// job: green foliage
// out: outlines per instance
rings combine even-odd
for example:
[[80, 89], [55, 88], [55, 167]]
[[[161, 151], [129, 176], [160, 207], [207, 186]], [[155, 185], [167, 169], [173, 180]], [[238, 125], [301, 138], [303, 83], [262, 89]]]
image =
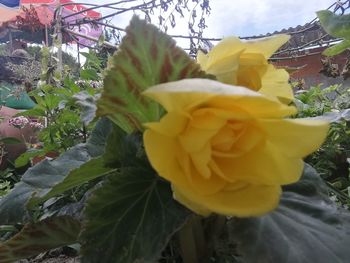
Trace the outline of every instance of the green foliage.
[[0, 138], [0, 145], [1, 143], [8, 144], [19, 144], [23, 142], [18, 139], [13, 137], [2, 137], [4, 138]]
[[346, 88], [336, 85], [324, 88], [320, 84], [296, 96], [296, 104], [299, 110], [298, 117], [314, 117], [321, 116], [320, 118], [329, 120], [332, 123], [326, 140], [318, 150], [306, 158], [305, 161], [313, 166], [328, 183], [330, 190], [341, 204], [346, 205], [350, 205], [350, 197], [347, 188], [350, 184], [349, 175], [349, 165], [348, 158], [350, 158], [350, 120], [348, 106], [349, 108], [350, 91]]
[[110, 124], [107, 119], [100, 120], [87, 143], [76, 145], [56, 159], [52, 161], [48, 161], [46, 160], [27, 170], [22, 177], [21, 181], [5, 196], [0, 201], [0, 224], [23, 223], [28, 219], [28, 213], [26, 209], [26, 204], [31, 197], [41, 197], [47, 193], [57, 184], [63, 181], [68, 174], [88, 161], [101, 155], [104, 151], [106, 140], [110, 130]]
[[82, 91], [73, 96], [73, 97], [76, 101], [76, 103], [80, 108], [81, 113], [80, 116], [81, 121], [87, 126], [88, 124], [92, 122], [95, 117], [97, 106], [96, 108], [96, 103], [98, 95], [92, 96], [94, 95], [90, 95], [87, 91]]
[[13, 177], [15, 177], [12, 169], [11, 169], [8, 168], [1, 171], [0, 172], [0, 197], [7, 194], [10, 190], [13, 185]]
[[229, 222], [229, 234], [231, 241], [237, 244], [237, 252], [242, 262], [249, 263], [293, 262], [297, 263], [308, 262], [347, 262], [349, 258], [348, 245], [350, 242], [350, 212], [337, 207], [328, 197], [328, 191], [326, 186], [312, 167], [306, 165], [302, 179], [297, 183], [285, 187], [280, 204], [278, 209], [267, 215], [258, 218], [238, 219], [231, 219]]
[[314, 117], [322, 115], [327, 112], [331, 111], [333, 107], [333, 99], [330, 99], [338, 92], [339, 94], [340, 87], [339, 85], [335, 85], [323, 88], [321, 83], [319, 85], [311, 87], [307, 90], [299, 91], [300, 92], [296, 97], [295, 103], [298, 108], [298, 117], [302, 118], [303, 117]]
[[35, 156], [43, 156], [49, 152], [55, 152], [60, 153], [81, 142], [86, 142], [87, 137], [94, 125], [93, 119], [94, 119], [96, 107], [94, 104], [96, 95], [98, 90], [90, 88], [85, 89], [75, 84], [76, 83], [68, 77], [64, 81], [64, 87], [59, 87], [48, 85], [44, 85], [29, 94], [35, 98], [37, 104], [34, 108], [20, 113], [20, 115], [25, 116], [35, 117], [43, 122], [46, 121], [46, 127], [41, 130], [38, 135], [38, 139], [42, 144], [42, 149], [31, 149], [18, 158], [16, 162], [16, 167], [26, 165], [31, 158]]
[[68, 216], [63, 216], [61, 217], [56, 217], [48, 219], [35, 223], [26, 224], [21, 231], [9, 240], [1, 244], [0, 245], [0, 263], [11, 263], [21, 259], [36, 255], [49, 250], [55, 248], [76, 243], [80, 229], [80, 222]]
[[325, 50], [322, 54], [329, 56], [333, 56], [339, 54], [345, 50], [350, 47], [350, 14], [344, 15], [337, 15], [332, 12], [328, 10], [317, 11], [317, 15], [322, 26], [328, 34], [335, 37], [345, 39], [341, 42]]
[[173, 198], [169, 183], [160, 179], [151, 168], [143, 167], [131, 167], [129, 168], [123, 168], [118, 172], [109, 176], [107, 180], [101, 188], [96, 191], [94, 197], [89, 200], [86, 210], [87, 220], [84, 230], [81, 237], [83, 244], [82, 250], [83, 256], [83, 262], [133, 262], [138, 261], [153, 262], [157, 260], [173, 233], [181, 227], [189, 215], [189, 211], [180, 206]]
[[159, 119], [163, 111], [158, 104], [144, 97], [141, 93], [146, 89], [156, 84], [178, 80], [186, 78], [206, 78], [208, 77], [192, 59], [181, 49], [175, 46], [175, 41], [152, 25], [140, 20], [135, 15], [126, 31], [126, 34], [120, 46], [118, 51], [111, 59], [111, 66], [107, 69], [104, 81], [104, 88], [101, 98], [97, 104], [98, 108], [97, 113], [98, 116], [107, 116], [114, 122], [127, 132], [131, 132], [137, 130], [142, 130], [142, 123], [148, 122]]
[[[0, 224], [7, 224], [2, 228], [17, 232], [9, 227], [17, 224], [22, 225], [30, 221], [19, 233], [0, 245], [0, 263], [5, 263], [24, 258], [60, 246], [78, 242], [82, 245], [82, 262], [121, 262], [125, 263], [144, 262], [184, 262], [192, 248], [207, 257], [196, 261], [231, 262], [346, 262], [348, 258], [348, 245], [350, 241], [350, 213], [329, 200], [328, 189], [314, 169], [306, 165], [301, 181], [284, 187], [280, 206], [274, 211], [262, 217], [241, 219], [218, 217], [200, 218], [174, 200], [170, 183], [159, 177], [150, 165], [144, 150], [141, 123], [159, 119], [163, 112], [160, 106], [142, 97], [142, 91], [155, 84], [186, 78], [205, 78], [210, 77], [199, 69], [198, 65], [182, 50], [176, 47], [174, 41], [154, 27], [135, 17], [128, 28], [120, 49], [110, 60], [112, 65], [106, 72], [103, 92], [97, 106], [99, 115], [107, 115], [109, 119], [105, 118], [99, 119], [92, 133], [86, 132], [86, 138], [74, 138], [75, 131], [93, 126], [98, 93], [90, 84], [102, 77], [101, 60], [95, 52], [83, 53], [87, 59], [82, 72], [83, 81], [77, 82], [69, 76], [56, 85], [42, 85], [33, 95], [38, 103], [36, 107], [21, 114], [47, 118], [49, 125], [38, 135], [44, 144], [42, 151], [53, 149], [64, 152], [57, 158], [51, 161], [45, 160], [27, 170], [14, 188], [0, 199]], [[332, 102], [334, 95], [348, 96], [348, 92], [337, 85], [324, 89], [319, 85], [299, 95], [296, 104], [301, 109], [299, 115], [305, 117], [314, 117], [322, 114], [335, 122], [325, 145], [349, 148], [348, 131], [349, 109], [334, 114], [334, 109], [341, 110], [346, 100]], [[308, 158], [317, 166], [318, 162], [333, 159], [323, 156], [322, 149]], [[337, 155], [345, 149], [333, 152], [326, 148], [326, 152]]]
[[[84, 56], [86, 59], [84, 65], [84, 70], [91, 73], [89, 74], [88, 72], [87, 75], [91, 75], [90, 74], [95, 78], [97, 77], [97, 74], [95, 73], [101, 73], [102, 69], [102, 65], [103, 61], [99, 58], [99, 54], [98, 53], [93, 51], [94, 50], [89, 50], [89, 52], [81, 52], [80, 54]], [[89, 78], [83, 77], [82, 71], [81, 74], [80, 74], [83, 79], [87, 79], [96, 80], [96, 79]]]
[[28, 203], [29, 208], [44, 202], [49, 199], [53, 197], [58, 196], [63, 194], [69, 190], [82, 185], [96, 178], [110, 174], [111, 172], [115, 172], [115, 170], [105, 166], [103, 158], [99, 157], [101, 158], [92, 159], [82, 165], [77, 169], [73, 170], [65, 177], [63, 181], [53, 186], [52, 189], [43, 196], [38, 195], [31, 198]]

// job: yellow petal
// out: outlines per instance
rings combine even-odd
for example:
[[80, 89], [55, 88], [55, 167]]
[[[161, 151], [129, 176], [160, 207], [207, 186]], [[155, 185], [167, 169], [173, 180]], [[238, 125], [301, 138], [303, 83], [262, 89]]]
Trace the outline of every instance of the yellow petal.
[[202, 150], [196, 153], [190, 155], [191, 157], [192, 162], [197, 172], [205, 179], [209, 179], [212, 175], [209, 165], [209, 164], [211, 160], [211, 149], [209, 143], [202, 149]]
[[207, 64], [208, 56], [205, 54], [200, 50], [199, 50], [197, 54], [197, 62], [199, 63], [203, 70], [205, 70]]
[[[241, 53], [240, 52], [227, 56], [217, 61], [213, 61], [211, 64], [207, 63], [206, 65], [207, 65], [204, 69], [206, 72], [217, 76], [219, 81], [223, 81], [220, 78], [221, 75], [225, 75], [227, 73], [231, 73], [231, 74], [235, 73], [238, 69], [240, 65], [240, 57]], [[224, 82], [224, 83], [231, 84], [236, 84], [234, 83], [228, 82]]]
[[268, 64], [266, 59], [263, 54], [257, 53], [248, 53], [244, 52], [240, 57], [240, 67], [245, 66], [265, 66]]
[[240, 54], [245, 48], [244, 46], [238, 37], [227, 37], [222, 40], [216, 45], [212, 48], [212, 49], [208, 54], [208, 60], [207, 62], [208, 66], [209, 66], [217, 62], [226, 57], [228, 57], [234, 54]]
[[154, 86], [146, 90], [144, 94], [160, 103], [168, 112], [176, 112], [184, 114], [188, 113], [192, 109], [201, 105], [221, 109], [230, 110], [239, 108], [258, 117], [264, 117], [266, 116], [271, 118], [288, 116], [297, 112], [296, 111], [295, 107], [287, 106], [281, 103], [275, 98], [269, 98], [244, 87], [228, 85], [216, 81], [205, 79], [185, 79], [179, 81], [171, 82]]
[[289, 119], [285, 120], [261, 120], [261, 126], [267, 134], [266, 136], [271, 143], [273, 144], [282, 152], [287, 156], [294, 158], [303, 158], [310, 154], [319, 148], [324, 141], [328, 133], [329, 123], [321, 120], [299, 119]]
[[145, 127], [164, 135], [171, 137], [177, 136], [177, 135], [185, 130], [186, 126], [189, 121], [189, 117], [185, 115], [181, 115], [173, 112], [169, 112], [164, 116], [162, 118], [159, 122], [145, 123], [144, 125]]
[[172, 138], [153, 131], [148, 128], [144, 133], [143, 137], [144, 139], [144, 145], [146, 153], [151, 164], [160, 176], [170, 181], [179, 185], [184, 186], [188, 185], [188, 179], [185, 174], [176, 157], [177, 153], [179, 150], [176, 141]]
[[204, 194], [211, 194], [218, 191], [224, 187], [227, 183], [225, 180], [216, 176], [212, 176], [208, 178], [203, 177], [195, 168], [189, 157], [173, 138], [160, 134], [149, 129], [144, 132], [144, 145], [147, 156], [152, 166], [158, 173], [158, 175], [175, 184], [181, 187], [189, 187], [194, 192]]
[[[205, 174], [200, 174], [199, 171], [201, 169], [196, 169], [195, 165], [191, 160], [187, 163], [187, 155], [178, 156], [179, 163], [182, 164], [188, 165], [185, 172], [186, 172], [187, 184], [185, 187], [191, 189], [194, 193], [201, 194], [211, 194], [215, 193], [219, 191], [227, 185], [227, 181], [219, 177], [213, 173], [208, 177], [202, 176]], [[174, 176], [182, 176], [179, 174], [174, 174]], [[177, 185], [176, 182], [172, 181], [171, 182]], [[201, 165], [206, 166], [203, 162]], [[181, 187], [180, 185], [177, 186]]]
[[241, 67], [237, 75], [237, 85], [243, 86], [255, 91], [259, 91], [259, 93], [262, 85], [261, 80], [262, 71], [261, 73], [258, 67]]
[[[242, 181], [253, 184], [278, 185], [290, 184], [296, 182], [301, 176], [304, 164], [301, 158], [292, 158], [282, 151], [276, 146], [268, 141], [264, 144], [260, 145], [253, 149], [249, 152], [236, 158], [227, 158], [213, 157], [216, 164], [221, 170], [223, 174], [227, 176], [231, 182]], [[298, 144], [293, 147], [299, 147]]]
[[265, 73], [262, 78], [262, 82], [261, 87], [259, 91], [261, 93], [270, 96], [276, 96], [283, 100], [284, 103], [288, 103], [292, 101], [294, 98], [293, 91], [289, 83], [288, 82], [289, 78], [289, 74], [283, 69], [276, 69], [273, 65], [269, 65], [266, 72]]
[[210, 111], [202, 111], [198, 110], [192, 114], [193, 118], [188, 124], [186, 129], [180, 134], [178, 138], [181, 145], [188, 153], [198, 152], [202, 150], [203, 148], [218, 131], [225, 125], [227, 119], [220, 118]]
[[205, 90], [209, 90], [208, 83], [215, 82], [210, 80], [200, 79], [185, 79], [183, 80], [156, 85], [147, 89], [147, 90], [143, 92], [144, 95], [149, 97], [158, 102], [169, 112], [175, 112], [182, 113], [186, 114], [190, 109], [195, 107], [207, 101], [212, 97], [217, 95], [215, 93], [205, 92]]
[[280, 186], [252, 185], [247, 185], [234, 190], [235, 191], [221, 191], [211, 195], [199, 195], [194, 193], [190, 190], [185, 188], [180, 188], [174, 185], [173, 184], [174, 198], [185, 206], [199, 214], [204, 216], [208, 216], [212, 212], [224, 215], [229, 215], [241, 217], [255, 216], [259, 216], [268, 212], [277, 207], [281, 193], [281, 189]]
[[234, 71], [230, 72], [222, 73], [216, 75], [217, 80], [221, 82], [226, 84], [237, 85], [238, 71]]
[[180, 191], [177, 191], [177, 189], [172, 183], [172, 187], [173, 195], [174, 199], [176, 200], [189, 209], [194, 212], [198, 214], [206, 217], [210, 215], [213, 212], [208, 209], [201, 203], [196, 203], [192, 202], [185, 197]]
[[278, 34], [280, 35], [276, 35], [269, 37], [256, 40], [251, 40], [244, 42], [246, 50], [244, 51], [247, 53], [262, 53], [265, 57], [267, 59], [271, 57], [273, 53], [274, 53], [284, 44], [290, 39], [290, 36], [285, 34]]
[[258, 118], [280, 118], [296, 114], [297, 111], [295, 107], [285, 105], [271, 97], [269, 99], [265, 96], [260, 97], [246, 96], [238, 97], [240, 96], [215, 96], [207, 103], [208, 107], [221, 109], [226, 110], [230, 110], [234, 111], [238, 107], [241, 111], [245, 111], [249, 115]]

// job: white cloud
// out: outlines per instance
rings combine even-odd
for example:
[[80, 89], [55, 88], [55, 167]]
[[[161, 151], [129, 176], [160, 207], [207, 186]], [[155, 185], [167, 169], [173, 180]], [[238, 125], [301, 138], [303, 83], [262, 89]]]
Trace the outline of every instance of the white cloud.
[[263, 34], [290, 27], [294, 27], [298, 25], [302, 25], [310, 21], [316, 16], [315, 12], [322, 9], [325, 9], [335, 2], [335, 0], [250, 0], [211, 0], [212, 12], [208, 19], [208, 28], [205, 33], [209, 36], [221, 37], [227, 35], [233, 35], [246, 36]]
[[[211, 14], [207, 19], [207, 23], [208, 27], [203, 34], [207, 37], [221, 37], [229, 35], [248, 36], [264, 34], [285, 28], [294, 27], [298, 25], [303, 25], [316, 17], [315, 12], [326, 8], [333, 4], [336, 0], [210, 0]], [[188, 35], [187, 28], [187, 19], [177, 20], [177, 27], [169, 32], [175, 34]], [[124, 15], [116, 17], [112, 22], [118, 26], [125, 27], [133, 14], [129, 12]], [[114, 3], [116, 0], [100, 0], [99, 4]], [[105, 8], [98, 10], [105, 15], [113, 11]], [[97, 0], [82, 0], [78, 2], [92, 3], [95, 4]], [[135, 0], [128, 4], [134, 4], [139, 1]], [[157, 15], [154, 15], [154, 21], [157, 21]]]

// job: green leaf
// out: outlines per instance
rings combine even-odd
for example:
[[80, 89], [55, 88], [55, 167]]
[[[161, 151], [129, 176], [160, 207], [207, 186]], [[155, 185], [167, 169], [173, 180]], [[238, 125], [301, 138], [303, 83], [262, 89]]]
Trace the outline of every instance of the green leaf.
[[36, 117], [40, 117], [45, 116], [46, 118], [46, 112], [44, 108], [38, 104], [37, 104], [34, 108], [24, 111], [17, 113], [16, 116], [25, 116]]
[[142, 130], [142, 123], [157, 120], [162, 116], [162, 110], [157, 103], [143, 96], [142, 93], [145, 89], [157, 84], [188, 78], [207, 78], [212, 77], [201, 71], [199, 65], [192, 59], [180, 48], [176, 47], [175, 41], [165, 34], [159, 31], [156, 27], [141, 20], [135, 15], [126, 30], [126, 35], [123, 39], [118, 51], [110, 60], [111, 67], [106, 72], [106, 76], [104, 80], [104, 89], [101, 98], [98, 102], [97, 116], [102, 116], [107, 115], [110, 119], [129, 133], [136, 130]]
[[148, 161], [143, 148], [142, 133], [135, 133], [126, 135], [122, 129], [115, 125], [108, 139], [104, 156], [103, 156], [106, 166], [114, 168], [132, 167], [137, 166], [145, 167], [149, 165]]
[[320, 116], [310, 118], [308, 119], [319, 120], [324, 120], [331, 123], [339, 123], [343, 121], [350, 121], [350, 109], [345, 109], [338, 112], [327, 112]]
[[84, 69], [80, 71], [80, 75], [81, 79], [86, 80], [95, 80], [95, 81], [100, 79], [96, 71], [97, 70], [91, 69]]
[[341, 53], [350, 47], [350, 40], [343, 40], [343, 41], [333, 46], [328, 48], [321, 53], [324, 55], [329, 56], [333, 56], [337, 55]]
[[76, 104], [80, 106], [81, 110], [81, 115], [80, 117], [84, 124], [87, 125], [95, 118], [96, 114], [96, 108], [97, 110], [96, 103], [96, 97], [93, 96], [89, 94], [85, 91], [83, 91], [73, 96], [73, 97], [76, 101]]
[[68, 216], [61, 216], [47, 219], [39, 222], [25, 225], [21, 231], [9, 240], [1, 244], [0, 245], [0, 263], [11, 263], [21, 259], [29, 258], [30, 257], [55, 248], [76, 243], [80, 229], [80, 222]]
[[159, 258], [162, 251], [171, 237], [184, 223], [191, 213], [173, 199], [171, 188], [169, 184], [156, 175], [154, 171], [149, 167], [132, 167], [121, 169], [120, 173], [112, 174], [100, 189], [96, 190], [93, 196], [88, 202], [87, 207], [85, 211], [87, 220], [81, 238], [82, 244], [83, 262], [87, 262], [96, 263], [101, 262], [108, 263], [155, 262]]
[[26, 171], [22, 177], [21, 181], [12, 189], [10, 193], [0, 199], [0, 224], [10, 224], [24, 222], [27, 216], [26, 211], [26, 204], [32, 196], [41, 197], [48, 193], [54, 186], [63, 181], [66, 176], [72, 171], [94, 158], [101, 156], [104, 152], [106, 140], [111, 128], [111, 123], [106, 119], [102, 119], [97, 124], [91, 136], [86, 144], [80, 144], [73, 147], [53, 161], [44, 160]]
[[70, 94], [74, 94], [80, 92], [80, 88], [73, 80], [68, 77], [67, 76], [64, 80], [64, 87], [66, 88], [61, 90], [65, 90], [69, 89], [70, 93]]
[[[134, 164], [134, 161], [130, 162], [130, 160], [135, 160], [137, 149], [134, 147], [141, 147], [141, 141], [134, 140], [135, 135], [129, 135], [125, 138], [126, 134], [120, 128], [114, 125], [108, 137], [105, 149], [105, 153], [102, 157], [96, 158], [89, 161], [69, 173], [62, 182], [55, 185], [49, 192], [42, 196], [37, 196], [30, 199], [27, 206], [29, 208], [44, 202], [50, 198], [63, 193], [77, 186], [81, 185], [99, 177], [109, 174], [116, 171], [116, 168], [120, 168], [122, 165], [127, 165], [126, 161]], [[130, 139], [129, 137], [134, 137]]]
[[5, 138], [0, 138], [0, 142], [6, 144], [19, 144], [23, 143], [22, 141], [16, 138], [12, 137], [3, 137]]
[[269, 214], [259, 218], [237, 219], [232, 219], [229, 223], [231, 237], [237, 244], [237, 252], [241, 257], [242, 261], [248, 263], [278, 263], [282, 262], [289, 263], [322, 262], [326, 263], [331, 262], [349, 262], [350, 228], [350, 211], [336, 207], [336, 204], [329, 200], [328, 195], [327, 187], [314, 169], [310, 166], [306, 164], [301, 181], [291, 185], [285, 186], [280, 205], [277, 210]]
[[77, 186], [83, 185], [85, 183], [89, 182], [89, 181], [108, 174], [115, 170], [107, 167], [106, 168], [102, 157], [93, 159], [80, 166], [80, 167], [70, 172], [68, 176], [60, 183], [56, 184], [48, 193], [41, 197], [34, 197], [30, 199], [27, 205], [28, 208], [32, 208], [32, 207], [44, 202], [52, 197], [56, 196], [65, 192]]
[[62, 97], [55, 94], [51, 94], [47, 92], [46, 91], [44, 99], [44, 103], [49, 110], [54, 110], [59, 104], [62, 99]]
[[335, 37], [341, 38], [350, 39], [350, 14], [344, 15], [337, 15], [332, 12], [333, 11], [327, 10], [324, 10], [316, 12], [320, 22], [321, 26], [324, 28], [327, 33]]
[[15, 167], [17, 168], [22, 167], [26, 165], [30, 162], [31, 158], [35, 157], [36, 156], [42, 156], [46, 153], [45, 149], [31, 149], [22, 154], [17, 158], [16, 157], [15, 163]]

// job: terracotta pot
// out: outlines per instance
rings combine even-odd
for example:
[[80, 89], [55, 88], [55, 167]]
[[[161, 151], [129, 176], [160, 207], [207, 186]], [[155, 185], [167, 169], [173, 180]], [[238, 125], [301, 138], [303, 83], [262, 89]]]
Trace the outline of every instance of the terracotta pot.
[[0, 164], [0, 169], [4, 169], [8, 164], [9, 161], [12, 162], [21, 154], [26, 151], [25, 141], [28, 143], [35, 143], [37, 139], [34, 130], [28, 126], [22, 129], [15, 128], [11, 125], [9, 125], [8, 120], [20, 111], [3, 106], [0, 109], [0, 138], [7, 137], [13, 137], [18, 139], [24, 143], [18, 144], [5, 144], [5, 151], [6, 153], [2, 160]]

